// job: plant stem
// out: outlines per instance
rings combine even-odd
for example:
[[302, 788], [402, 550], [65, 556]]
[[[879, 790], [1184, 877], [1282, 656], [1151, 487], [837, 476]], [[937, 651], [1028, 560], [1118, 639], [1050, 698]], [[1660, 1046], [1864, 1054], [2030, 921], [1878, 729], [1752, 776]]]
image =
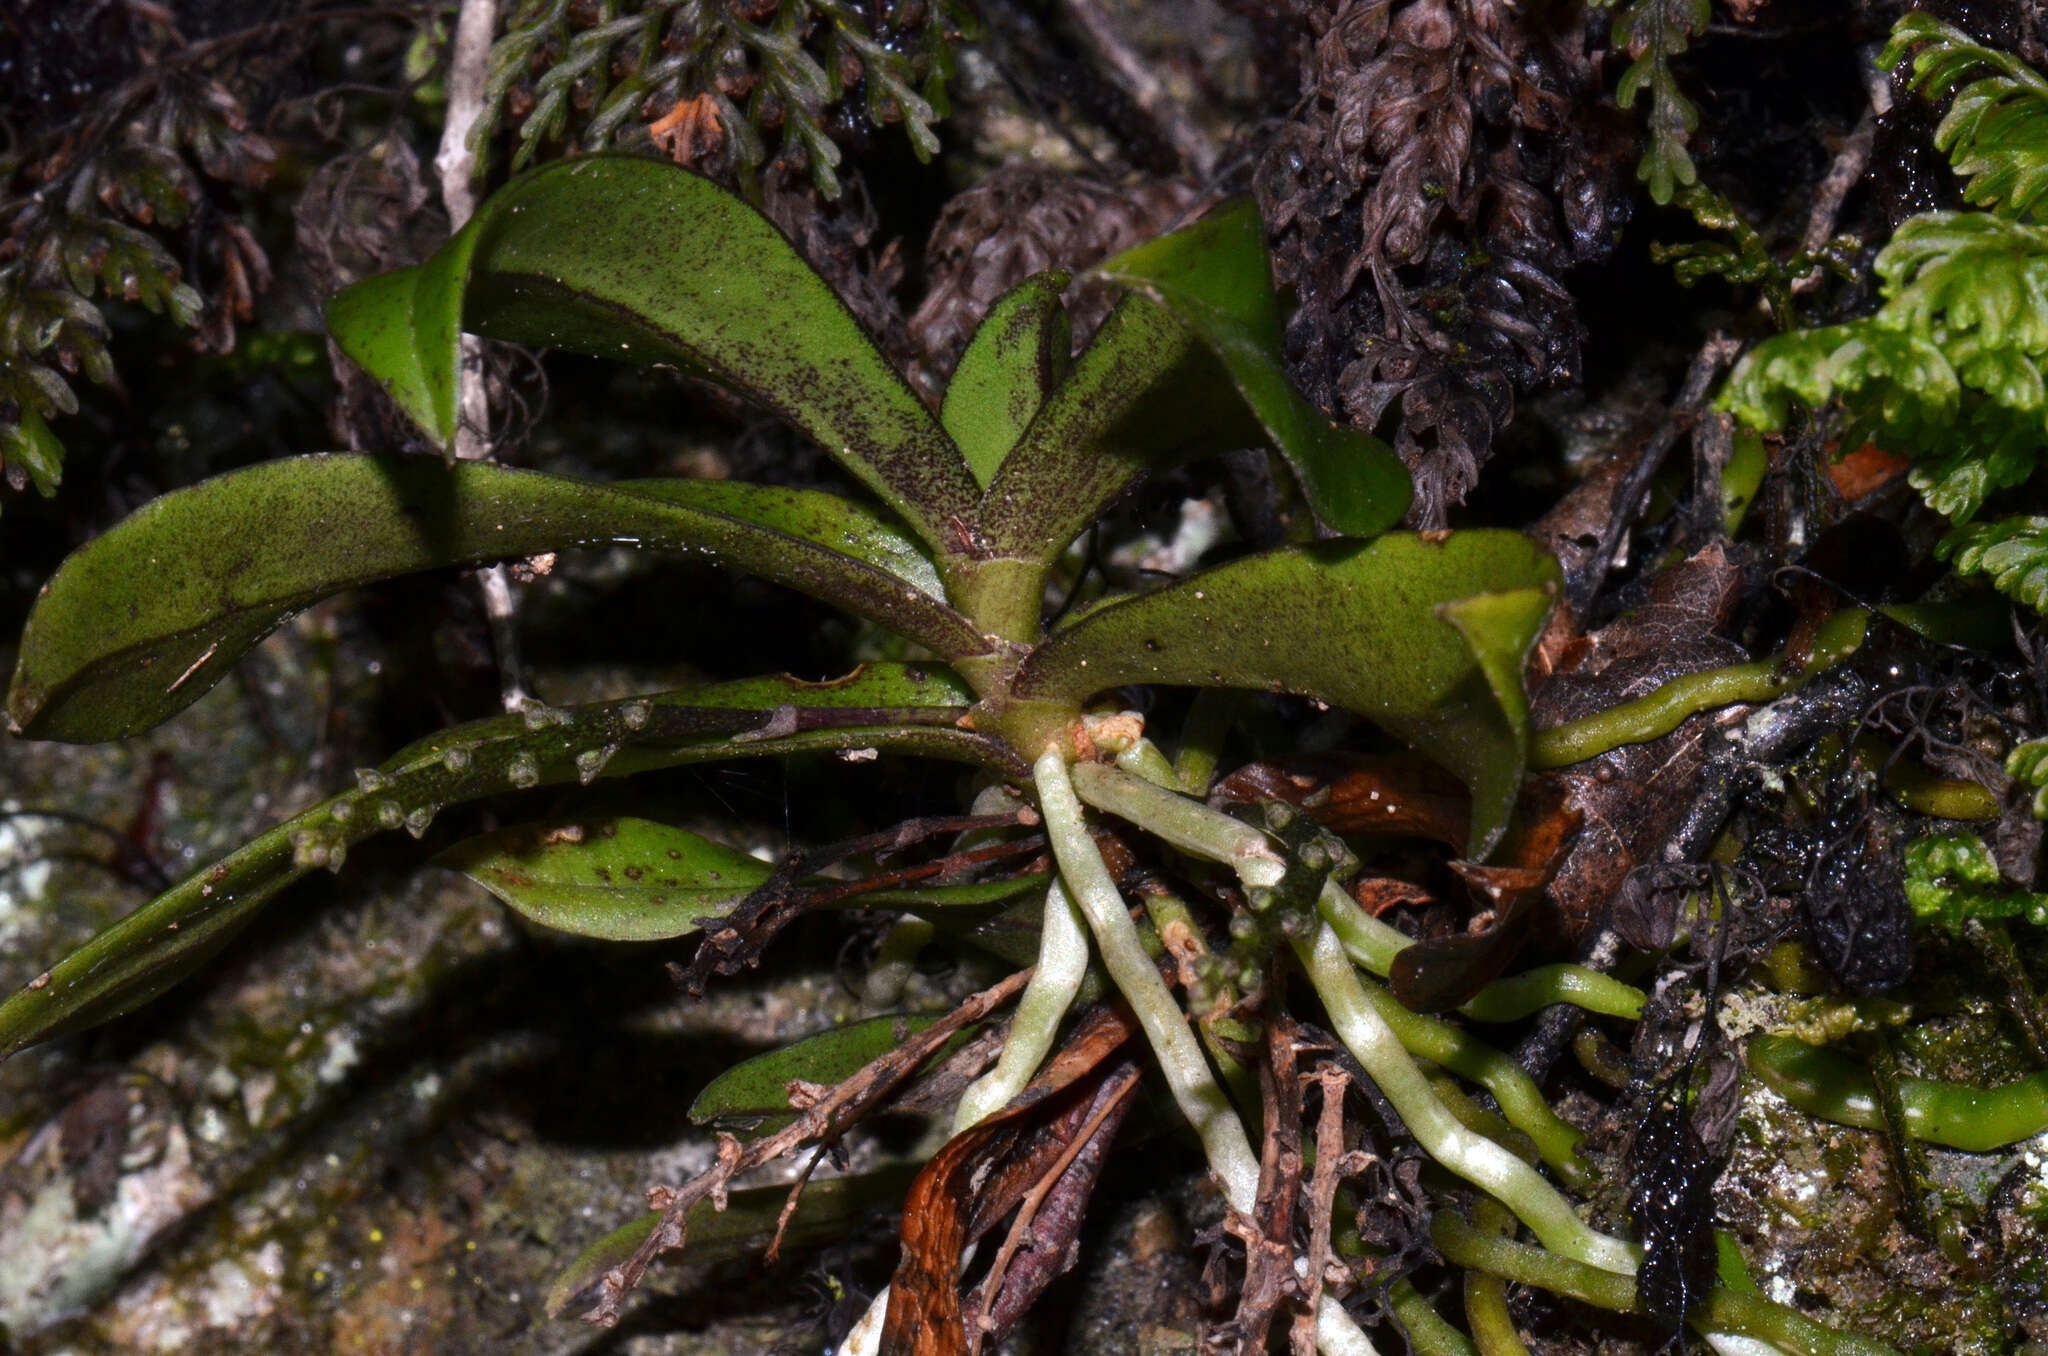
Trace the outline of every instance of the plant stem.
[[1218, 1032], [1218, 1020], [1241, 996], [1237, 987], [1226, 980], [1207, 986], [1197, 977], [1205, 970], [1220, 970], [1186, 902], [1161, 888], [1144, 890], [1144, 904], [1155, 930], [1167, 952], [1180, 966], [1187, 1011], [1212, 1062], [1240, 1112], [1255, 1115], [1262, 1102], [1255, 1077], [1232, 1053]]
[[1473, 1342], [1436, 1311], [1406, 1276], [1394, 1280], [1388, 1287], [1387, 1306], [1409, 1338], [1418, 1356], [1480, 1356]]
[[[476, 158], [469, 139], [484, 109], [489, 56], [497, 13], [497, 0], [461, 0], [452, 41], [446, 82], [447, 110], [435, 163], [451, 233], [459, 231], [476, 210]], [[499, 669], [504, 710], [521, 711], [528, 702], [517, 645], [517, 599], [504, 564], [480, 567], [476, 576]], [[481, 341], [469, 334], [460, 337], [457, 373], [457, 420], [452, 451], [457, 460], [488, 460], [494, 452], [489, 439], [489, 410]]]
[[1764, 701], [1785, 695], [1850, 656], [1862, 643], [1870, 614], [1859, 609], [1844, 609], [1823, 622], [1816, 637], [1807, 663], [1789, 670], [1780, 656], [1674, 678], [1644, 697], [1611, 706], [1596, 714], [1534, 733], [1528, 765], [1537, 769], [1560, 767], [1589, 759], [1621, 745], [1645, 742], [1669, 733], [1694, 714], [1726, 705]]
[[[1596, 1268], [1511, 1239], [1484, 1234], [1451, 1210], [1439, 1210], [1431, 1222], [1431, 1237], [1448, 1261], [1618, 1312], [1637, 1312], [1636, 1287], [1633, 1278]], [[1895, 1349], [1862, 1337], [1826, 1328], [1792, 1309], [1754, 1295], [1741, 1294], [1717, 1286], [1692, 1321], [1711, 1340], [1729, 1335], [1757, 1340], [1801, 1356], [1899, 1356]]]
[[1285, 875], [1286, 864], [1263, 831], [1175, 792], [1102, 764], [1082, 764], [1072, 771], [1072, 787], [1088, 803], [1135, 824], [1189, 854], [1231, 866], [1248, 888], [1276, 886]]
[[[1464, 1297], [1467, 1321], [1480, 1356], [1531, 1356], [1515, 1328], [1507, 1303], [1505, 1283], [1499, 1275], [1483, 1269], [1467, 1269], [1464, 1278]], [[1482, 1197], [1475, 1207], [1475, 1221], [1480, 1229], [1497, 1236], [1513, 1237], [1514, 1220], [1498, 1203]]]
[[[1511, 1021], [1551, 1004], [1568, 1003], [1599, 1014], [1638, 1020], [1646, 997], [1641, 990], [1586, 966], [1557, 964], [1491, 982], [1458, 1011], [1481, 1021]], [[1318, 905], [1354, 962], [1382, 977], [1391, 973], [1395, 956], [1414, 940], [1366, 912], [1340, 888], [1328, 887]]]
[[1081, 985], [1089, 957], [1088, 939], [1080, 918], [1062, 882], [1057, 877], [1048, 885], [1036, 968], [1018, 1004], [995, 1067], [967, 1088], [956, 1109], [952, 1132], [958, 1134], [1004, 1106], [1024, 1088], [1049, 1052], [1058, 1028]]
[[1296, 955], [1322, 1000], [1339, 1035], [1432, 1158], [1451, 1171], [1502, 1200], [1553, 1250], [1585, 1264], [1621, 1274], [1633, 1274], [1638, 1264], [1638, 1248], [1594, 1230], [1581, 1221], [1568, 1201], [1536, 1171], [1499, 1145], [1465, 1128], [1437, 1097], [1391, 1027], [1376, 1012], [1330, 925], [1321, 921], [1312, 934], [1294, 940]]
[[1571, 1186], [1582, 1189], [1590, 1187], [1589, 1171], [1575, 1153], [1583, 1134], [1556, 1115], [1533, 1080], [1506, 1055], [1440, 1019], [1411, 1012], [1383, 987], [1366, 980], [1356, 981], [1365, 999], [1409, 1053], [1433, 1062], [1486, 1088], [1494, 1097], [1508, 1123], [1529, 1136], [1543, 1161]]
[[[1047, 750], [1034, 764], [1034, 777], [1047, 835], [1065, 883], [1089, 925], [1107, 970], [1137, 1017], [1178, 1105], [1201, 1140], [1207, 1162], [1233, 1209], [1247, 1215], [1254, 1213], [1260, 1167], [1239, 1119], [1212, 1074], [1182, 1012], [1141, 943], [1138, 932], [1089, 832], [1064, 759], [1056, 748]], [[1334, 1297], [1327, 1297], [1317, 1306], [1317, 1345], [1323, 1356], [1378, 1356], [1375, 1347]]]
[[[1350, 986], [1383, 1026], [1391, 1026], [1400, 1046], [1482, 1084], [1493, 1094], [1510, 1122], [1535, 1140], [1544, 1161], [1576, 1184], [1586, 1171], [1574, 1156], [1579, 1133], [1555, 1115], [1533, 1082], [1512, 1060], [1437, 1018], [1411, 1013], [1380, 986], [1363, 984], [1353, 974]], [[1127, 819], [1192, 854], [1231, 865], [1248, 888], [1272, 885], [1284, 875], [1285, 865], [1262, 831], [1220, 812], [1135, 777], [1098, 765], [1082, 765], [1073, 772], [1074, 789], [1095, 805]], [[1366, 914], [1335, 882], [1326, 882], [1317, 903], [1327, 925], [1349, 933], [1361, 944], [1353, 956], [1383, 974], [1391, 968], [1394, 955], [1413, 940]], [[1631, 996], [1639, 1013], [1642, 996], [1630, 987], [1586, 971]]]
[[[2048, 1130], [2048, 1074], [2042, 1072], [1991, 1089], [1903, 1076], [1897, 1084], [1906, 1128], [1915, 1138], [1975, 1153], [1993, 1152]], [[1749, 1041], [1747, 1064], [1774, 1091], [1800, 1110], [1838, 1124], [1878, 1130], [1884, 1124], [1871, 1071], [1846, 1057], [1789, 1036], [1759, 1035]]]
[[1232, 1107], [1215, 1081], [1183, 1013], [1141, 944], [1138, 932], [1089, 832], [1062, 754], [1050, 749], [1034, 764], [1034, 777], [1047, 835], [1065, 883], [1091, 930], [1106, 969], [1137, 1017], [1165, 1075], [1176, 1102], [1203, 1144], [1205, 1155], [1233, 1208], [1249, 1215], [1255, 1207], [1259, 1162]]
[[[1074, 787], [1086, 802], [1147, 829], [1192, 855], [1233, 867], [1247, 888], [1272, 887], [1285, 875], [1285, 863], [1262, 830], [1140, 778], [1101, 765], [1085, 764], [1073, 770]], [[1560, 965], [1493, 982], [1463, 1008], [1480, 1020], [1510, 1020], [1546, 1003], [1571, 1003], [1605, 1015], [1638, 1019], [1645, 997], [1640, 990], [1586, 967]], [[1395, 956], [1414, 940], [1359, 908], [1340, 888], [1326, 887], [1320, 905], [1354, 961], [1383, 978], [1391, 972]]]

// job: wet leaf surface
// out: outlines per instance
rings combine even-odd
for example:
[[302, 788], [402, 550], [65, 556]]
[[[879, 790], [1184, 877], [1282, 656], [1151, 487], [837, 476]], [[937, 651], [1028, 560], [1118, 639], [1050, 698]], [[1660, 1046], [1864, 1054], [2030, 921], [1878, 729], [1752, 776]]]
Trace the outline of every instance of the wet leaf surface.
[[[341, 591], [403, 574], [574, 548], [618, 544], [698, 553], [851, 608], [948, 653], [975, 654], [986, 644], [965, 620], [923, 589], [930, 566], [872, 511], [820, 493], [674, 481], [656, 494], [473, 462], [447, 467], [429, 460], [332, 454], [286, 459], [233, 472], [156, 499], [73, 555], [50, 581], [28, 623], [8, 697], [8, 719], [26, 736], [84, 742], [133, 734], [180, 711], [221, 679], [251, 646], [295, 610]], [[861, 556], [904, 565], [908, 579], [889, 573]]]
[[[1049, 639], [1022, 665], [1017, 688], [1022, 695], [1079, 698], [1133, 682], [1297, 692], [1354, 711], [1390, 730], [1455, 774], [1471, 790], [1473, 807], [1466, 853], [1483, 860], [1505, 828], [1525, 762], [1528, 730], [1518, 664], [1507, 657], [1526, 654], [1540, 629], [1557, 572], [1554, 562], [1519, 534], [1482, 531], [1450, 534], [1438, 540], [1393, 533], [1366, 544], [1339, 542], [1283, 549], [1199, 574], [1156, 592], [1103, 606]], [[1502, 601], [1460, 612], [1463, 628], [1446, 617], [1447, 607], [1492, 591]]]
[[435, 864], [459, 871], [532, 922], [574, 935], [620, 941], [658, 940], [682, 935], [736, 902], [772, 873], [770, 864], [685, 830], [641, 819], [608, 817], [515, 826], [467, 840], [435, 857]]
[[460, 328], [486, 337], [625, 360], [674, 363], [737, 391], [781, 417], [833, 456], [933, 543], [950, 542], [949, 520], [970, 513], [977, 489], [957, 449], [829, 287], [759, 212], [704, 178], [656, 161], [581, 156], [534, 170], [491, 197], [458, 235], [423, 265], [358, 284], [330, 303], [329, 326], [340, 343], [440, 445], [453, 441]]
[[1272, 442], [1293, 469], [1317, 518], [1342, 535], [1369, 536], [1398, 524], [1413, 495], [1409, 474], [1389, 445], [1363, 430], [1334, 424], [1295, 390], [1285, 370], [1280, 303], [1273, 287], [1259, 212], [1251, 199], [1237, 199], [1212, 211], [1199, 222], [1107, 260], [1094, 271], [1150, 295], [1196, 332], [1220, 360]]

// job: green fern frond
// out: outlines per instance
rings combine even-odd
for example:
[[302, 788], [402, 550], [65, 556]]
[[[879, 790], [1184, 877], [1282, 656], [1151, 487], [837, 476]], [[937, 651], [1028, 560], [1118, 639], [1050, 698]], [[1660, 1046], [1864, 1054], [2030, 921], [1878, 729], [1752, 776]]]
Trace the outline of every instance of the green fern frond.
[[1813, 409], [1839, 398], [1850, 424], [1848, 446], [1873, 438], [1889, 450], [1922, 459], [1913, 480], [1932, 506], [1958, 523], [1971, 519], [1991, 493], [2026, 482], [2048, 434], [2048, 229], [1985, 213], [1929, 213], [1906, 222], [1875, 262], [1884, 303], [1875, 315], [1838, 325], [1795, 332], [1764, 341], [1740, 363], [1721, 399], [1724, 406], [1750, 427], [1770, 433], [1786, 428], [1794, 401]]
[[850, 0], [780, 0], [743, 6], [722, 0], [614, 0], [595, 6], [563, 0], [522, 0], [492, 49], [486, 83], [486, 111], [472, 140], [480, 156], [506, 117], [518, 123], [512, 169], [532, 163], [549, 143], [571, 141], [589, 152], [647, 143], [647, 126], [690, 100], [706, 100], [716, 119], [719, 153], [745, 180], [768, 161], [771, 136], [780, 133], [779, 156], [808, 167], [821, 193], [836, 197], [841, 151], [826, 131], [831, 115], [857, 86], [863, 98], [858, 112], [876, 128], [900, 123], [920, 159], [937, 153], [935, 123], [945, 117], [954, 46], [971, 32], [968, 10], [958, 2], [892, 4], [878, 24]]
[[1986, 575], [2000, 592], [2038, 612], [2048, 613], [2048, 517], [2018, 516], [1991, 522], [1968, 524], [1951, 533], [1939, 548], [1939, 555], [1951, 557], [1958, 575]]
[[[1695, 184], [1698, 176], [1687, 145], [1698, 124], [1698, 110], [1679, 85], [1670, 60], [1686, 51], [1693, 38], [1704, 32], [1711, 17], [1710, 0], [1627, 0], [1614, 19], [1611, 34], [1614, 45], [1628, 52], [1632, 60], [1617, 86], [1616, 98], [1620, 107], [1630, 109], [1645, 90], [1651, 95], [1646, 122], [1650, 140], [1637, 170], [1657, 204], [1668, 205], [1679, 188]], [[1611, 6], [1616, 0], [1595, 0]]]
[[1965, 199], [2008, 216], [2030, 215], [2048, 189], [2048, 80], [2011, 54], [1981, 44], [1924, 12], [1913, 12], [1899, 20], [1879, 64], [1889, 68], [1911, 55], [1913, 90], [1933, 100], [1953, 100], [1935, 135], [1935, 143], [1965, 180]]
[[2036, 819], [2048, 819], [2048, 738], [2038, 738], [2019, 743], [2008, 753], [2005, 765], [2006, 775], [2015, 781], [2035, 789], [2032, 811]]

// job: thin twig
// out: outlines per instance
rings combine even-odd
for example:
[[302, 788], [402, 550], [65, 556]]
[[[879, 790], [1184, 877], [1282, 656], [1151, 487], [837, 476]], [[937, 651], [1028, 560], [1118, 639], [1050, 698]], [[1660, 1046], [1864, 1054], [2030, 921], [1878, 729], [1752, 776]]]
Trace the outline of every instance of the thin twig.
[[1314, 1356], [1316, 1328], [1313, 1319], [1321, 1303], [1326, 1272], [1332, 1259], [1331, 1234], [1335, 1194], [1339, 1183], [1339, 1163], [1343, 1155], [1343, 1100], [1351, 1076], [1333, 1062], [1325, 1061], [1300, 1081], [1317, 1083], [1321, 1098], [1316, 1141], [1316, 1161], [1309, 1189], [1310, 1239], [1303, 1282], [1301, 1314], [1293, 1326], [1291, 1341], [1293, 1356]]
[[649, 1193], [649, 1207], [663, 1211], [663, 1218], [630, 1258], [604, 1275], [600, 1299], [587, 1318], [606, 1327], [616, 1323], [624, 1297], [635, 1287], [655, 1258], [684, 1244], [689, 1210], [706, 1197], [720, 1202], [731, 1179], [779, 1158], [806, 1141], [831, 1139], [897, 1088], [958, 1031], [982, 1019], [1021, 990], [1033, 973], [1028, 968], [973, 996], [944, 1017], [823, 1094], [784, 1129], [741, 1146], [723, 1136], [718, 1163], [679, 1188], [657, 1188]]
[[1188, 111], [1152, 70], [1144, 58], [1132, 49], [1095, 0], [1065, 0], [1064, 8], [1114, 80], [1197, 177], [1207, 180], [1216, 163], [1216, 148], [1193, 120]]
[[[460, 231], [477, 208], [476, 157], [470, 140], [484, 109], [488, 58], [497, 17], [497, 0], [462, 0], [452, 41], [447, 78], [448, 111], [435, 161], [443, 203], [449, 216], [451, 233]], [[506, 565], [496, 564], [478, 569], [476, 577], [500, 675], [502, 705], [509, 713], [524, 709], [529, 703], [518, 652], [517, 602]], [[457, 420], [452, 451], [457, 461], [489, 460], [494, 451], [490, 437], [488, 396], [481, 341], [467, 333], [460, 338], [457, 397]]]
[[1679, 394], [1638, 459], [1614, 490], [1609, 517], [1594, 553], [1589, 557], [1568, 601], [1575, 615], [1584, 620], [1607, 579], [1626, 537], [1646, 505], [1649, 486], [1681, 434], [1691, 429], [1720, 370], [1739, 350], [1739, 342], [1717, 332], [1702, 345], [1687, 372]]

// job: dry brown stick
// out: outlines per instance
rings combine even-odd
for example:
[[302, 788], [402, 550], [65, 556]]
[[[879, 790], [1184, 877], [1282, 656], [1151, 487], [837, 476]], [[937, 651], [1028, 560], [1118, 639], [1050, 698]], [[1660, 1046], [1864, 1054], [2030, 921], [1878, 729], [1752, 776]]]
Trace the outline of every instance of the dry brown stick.
[[[451, 233], [459, 232], [477, 208], [476, 157], [469, 141], [484, 111], [488, 60], [497, 18], [497, 0], [461, 0], [451, 45], [446, 82], [447, 112], [435, 162]], [[475, 571], [498, 668], [504, 709], [514, 713], [529, 704], [517, 644], [517, 601], [506, 565], [493, 563]], [[465, 334], [459, 340], [457, 380], [457, 418], [452, 450], [455, 460], [490, 460], [493, 455], [489, 426], [489, 404], [481, 340]]]
[[1692, 428], [1720, 370], [1739, 351], [1740, 343], [1717, 331], [1701, 346], [1689, 367], [1679, 393], [1635, 463], [1618, 484], [1611, 499], [1609, 517], [1577, 583], [1576, 595], [1567, 599], [1575, 616], [1584, 621], [1603, 587], [1622, 544], [1645, 505], [1650, 485], [1679, 436]]
[[1350, 1080], [1345, 1071], [1333, 1063], [1323, 1062], [1302, 1081], [1317, 1083], [1321, 1093], [1316, 1145], [1316, 1161], [1309, 1189], [1310, 1240], [1300, 1308], [1291, 1331], [1293, 1356], [1314, 1356], [1316, 1345], [1316, 1315], [1321, 1304], [1325, 1273], [1331, 1258], [1331, 1220], [1343, 1151], [1343, 1100]]
[[1217, 150], [1180, 101], [1157, 76], [1145, 59], [1132, 49], [1096, 0], [1066, 0], [1064, 8], [1117, 84], [1140, 109], [1195, 176], [1206, 180], [1215, 168]]
[[983, 1281], [974, 1306], [978, 1319], [969, 1335], [969, 1356], [975, 1356], [985, 1333], [993, 1328], [990, 1318], [1003, 1278], [1015, 1253], [1029, 1235], [1034, 1220], [1042, 1204], [1078, 1156], [1087, 1147], [1107, 1120], [1121, 1113], [1138, 1087], [1140, 1074], [1136, 1064], [1128, 1064], [1113, 1075], [1097, 1093], [1094, 1106], [1086, 1120], [1049, 1169], [1019, 1205], [1017, 1215]]
[[970, 997], [945, 1017], [867, 1065], [806, 1107], [792, 1125], [741, 1148], [730, 1136], [720, 1136], [720, 1159], [713, 1167], [680, 1187], [656, 1187], [648, 1193], [649, 1208], [663, 1211], [662, 1219], [629, 1259], [603, 1276], [599, 1301], [586, 1317], [606, 1327], [616, 1324], [623, 1299], [640, 1280], [655, 1257], [683, 1246], [689, 1209], [707, 1197], [719, 1202], [732, 1178], [775, 1160], [810, 1139], [823, 1140], [842, 1132], [858, 1117], [896, 1088], [961, 1029], [980, 1020], [1021, 991], [1033, 971], [1027, 968]]
[[1297, 1032], [1277, 1011], [1284, 1001], [1283, 974], [1276, 965], [1266, 988], [1266, 1057], [1258, 1067], [1264, 1129], [1256, 1207], [1252, 1219], [1237, 1226], [1247, 1248], [1245, 1277], [1236, 1313], [1225, 1331], [1240, 1356], [1254, 1356], [1265, 1351], [1270, 1328], [1282, 1305], [1300, 1294], [1294, 1267], [1294, 1226], [1301, 1185], [1301, 1088], [1298, 1073]]

